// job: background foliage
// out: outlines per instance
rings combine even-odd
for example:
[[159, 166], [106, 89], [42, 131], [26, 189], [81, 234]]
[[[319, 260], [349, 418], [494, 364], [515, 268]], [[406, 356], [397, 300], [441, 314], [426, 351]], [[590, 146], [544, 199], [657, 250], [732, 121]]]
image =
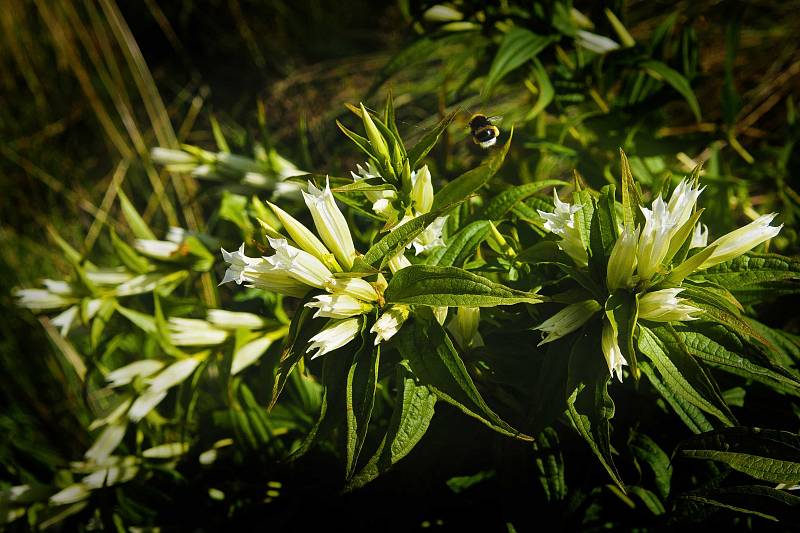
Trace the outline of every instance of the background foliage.
[[[514, 138], [506, 160], [481, 197], [490, 199], [512, 186], [570, 177], [575, 168], [592, 188], [619, 181], [619, 147], [628, 152], [633, 173], [645, 191], [657, 191], [704, 161], [704, 219], [716, 237], [763, 213], [778, 211], [785, 226], [769, 251], [797, 255], [798, 124], [795, 107], [800, 71], [796, 8], [782, 2], [630, 2], [574, 3], [585, 19], [571, 15], [572, 3], [459, 2], [457, 18], [421, 2], [158, 2], [128, 3], [11, 0], [2, 11], [0, 118], [0, 248], [3, 370], [0, 457], [4, 485], [68, 486], [75, 467], [98, 433], [89, 424], [109, 407], [102, 395], [102, 372], [163, 348], [117, 314], [105, 327], [115, 333], [113, 347], [88, 330], [66, 340], [52, 321], [16, 307], [11, 288], [35, 286], [41, 278], [62, 279], [74, 272], [70, 250], [102, 267], [118, 264], [119, 245], [143, 237], [131, 209], [162, 239], [169, 226], [181, 226], [202, 236], [179, 264], [158, 264], [162, 272], [185, 272], [164, 304], [164, 316], [203, 317], [206, 309], [221, 307], [265, 315], [273, 328], [287, 321], [274, 296], [217, 288], [223, 270], [217, 250], [260, 238], [253, 193], [266, 200], [272, 194], [245, 178], [252, 162], [231, 160], [227, 153], [247, 156], [268, 179], [286, 170], [287, 161], [311, 173], [344, 176], [363, 160], [354, 145], [334, 126], [337, 119], [356, 132], [359, 122], [344, 106], [362, 101], [380, 110], [390, 88], [402, 136], [409, 147], [442, 118], [457, 113], [427, 159], [438, 188], [488, 158], [470, 142], [466, 123], [472, 111], [502, 116], [504, 137], [514, 125]], [[470, 526], [527, 530], [544, 511], [568, 528], [657, 527], [706, 519], [740, 527], [764, 527], [776, 519], [796, 524], [798, 505], [768, 476], [745, 463], [690, 460], [716, 451], [769, 454], [784, 461], [776, 468], [788, 472], [799, 463], [797, 387], [714, 371], [726, 404], [743, 426], [770, 428], [756, 435], [736, 428], [697, 438], [655, 394], [629, 387], [615, 388], [613, 452], [630, 492], [622, 493], [564, 419], [539, 428], [535, 444], [508, 439], [440, 401], [425, 438], [395, 468], [357, 491], [342, 493], [342, 461], [332, 440], [314, 447], [298, 462], [284, 460], [312, 429], [322, 400], [320, 383], [293, 372], [278, 406], [267, 414], [279, 352], [277, 345], [230, 387], [186, 387], [166, 400], [172, 417], [128, 436], [128, 451], [139, 454], [143, 442], [167, 442], [187, 432], [198, 436], [186, 457], [152, 463], [134, 482], [97, 491], [87, 507], [33, 505], [13, 526], [118, 527], [141, 525], [223, 527], [257, 518], [296, 529], [345, 520], [374, 525], [390, 516], [398, 528]], [[495, 327], [502, 314], [481, 327], [486, 345], [518, 339], [503, 355], [470, 350], [467, 365], [504, 414], [516, 408], [507, 394], [532, 335]], [[787, 365], [796, 369], [798, 316], [792, 307], [793, 286], [770, 295], [739, 295], [748, 315], [785, 334], [780, 341]], [[150, 158], [153, 146], [177, 148], [179, 142], [206, 149], [211, 179], [169, 171]], [[536, 415], [546, 408], [548, 374], [537, 367], [527, 399]], [[389, 424], [394, 390], [379, 389], [371, 423], [381, 429]], [[513, 221], [529, 221], [548, 204], [541, 194], [514, 205]], [[131, 308], [157, 316], [154, 299], [138, 296]], [[220, 457], [207, 468], [196, 457], [216, 446]], [[598, 36], [613, 40], [619, 48], [598, 55]], [[247, 341], [230, 337], [226, 350]], [[307, 375], [321, 376], [319, 361]], [[495, 356], [488, 376], [486, 355]]]

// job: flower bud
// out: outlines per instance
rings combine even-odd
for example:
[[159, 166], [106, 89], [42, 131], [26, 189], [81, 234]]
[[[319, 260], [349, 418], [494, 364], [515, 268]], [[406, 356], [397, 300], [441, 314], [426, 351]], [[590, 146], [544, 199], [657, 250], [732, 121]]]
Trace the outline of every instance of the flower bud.
[[304, 225], [296, 219], [276, 205], [269, 202], [267, 202], [294, 242], [302, 249], [318, 258], [330, 268], [333, 270], [340, 270], [333, 256], [318, 238]]
[[376, 334], [374, 344], [377, 345], [381, 342], [388, 340], [397, 333], [409, 316], [409, 306], [405, 305], [393, 305], [380, 316], [373, 326], [370, 331]]
[[313, 359], [337, 349], [347, 344], [357, 336], [360, 328], [360, 318], [349, 318], [344, 320], [333, 320], [322, 330], [316, 335], [309, 339], [309, 345], [306, 351], [307, 354], [313, 350], [318, 350], [311, 358]]
[[578, 329], [602, 308], [596, 300], [586, 300], [568, 306], [538, 326], [534, 328], [547, 334], [545, 338], [537, 346], [554, 341]]
[[433, 199], [434, 195], [430, 171], [426, 165], [415, 172], [411, 177], [413, 185], [411, 195], [414, 205], [415, 210], [421, 214], [429, 213], [433, 204]]
[[618, 344], [618, 335], [616, 326], [606, 318], [603, 322], [603, 326], [601, 338], [601, 345], [611, 376], [616, 375], [617, 379], [622, 383], [622, 366], [627, 364]]
[[634, 273], [637, 263], [637, 247], [640, 234], [640, 229], [633, 230], [629, 227], [625, 227], [615, 243], [610, 255], [607, 268], [607, 286], [610, 292], [620, 288], [630, 288], [635, 282]]
[[329, 250], [333, 252], [340, 264], [349, 271], [352, 266], [355, 255], [354, 245], [346, 219], [336, 204], [329, 185], [329, 180], [326, 180], [326, 186], [322, 191], [309, 181], [308, 192], [303, 192], [304, 199], [311, 213], [318, 233]]
[[341, 293], [362, 300], [369, 302], [374, 302], [378, 301], [380, 297], [374, 286], [365, 280], [360, 278], [336, 278], [329, 284], [328, 289], [334, 293]]
[[325, 294], [314, 297], [315, 301], [309, 302], [304, 306], [318, 309], [313, 317], [342, 318], [347, 318], [368, 312], [373, 308], [372, 304], [360, 300], [346, 294]]
[[448, 328], [455, 338], [458, 344], [464, 349], [470, 348], [470, 347], [483, 345], [478, 329], [480, 318], [480, 307], [461, 307], [457, 308], [455, 317], [451, 320]]
[[691, 316], [693, 313], [698, 313], [702, 310], [695, 307], [684, 303], [687, 300], [676, 296], [685, 289], [679, 288], [670, 288], [647, 293], [639, 298], [638, 314], [639, 318], [658, 322], [681, 321], [695, 320], [699, 317]]

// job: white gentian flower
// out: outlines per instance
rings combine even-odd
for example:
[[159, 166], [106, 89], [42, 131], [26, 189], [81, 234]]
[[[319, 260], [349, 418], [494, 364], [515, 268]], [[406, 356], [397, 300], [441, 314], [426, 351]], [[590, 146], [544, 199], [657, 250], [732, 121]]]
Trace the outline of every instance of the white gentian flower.
[[537, 210], [538, 213], [545, 221], [543, 228], [563, 238], [556, 244], [566, 253], [580, 266], [586, 266], [588, 263], [588, 254], [583, 244], [575, 218], [576, 213], [582, 209], [580, 205], [572, 205], [566, 202], [562, 202], [554, 189], [554, 209], [553, 213]]
[[754, 221], [743, 227], [733, 231], [721, 237], [711, 244], [718, 246], [712, 254], [699, 268], [703, 269], [730, 260], [749, 251], [758, 245], [776, 236], [782, 228], [783, 224], [774, 227], [769, 225], [778, 213], [773, 213], [759, 217]]
[[392, 257], [387, 263], [390, 269], [393, 274], [402, 269], [407, 267], [411, 265], [411, 263], [405, 256], [402, 252]]
[[177, 346], [208, 346], [221, 344], [229, 337], [230, 331], [217, 328], [204, 320], [178, 317], [170, 317], [168, 321], [169, 337], [171, 342]]
[[617, 335], [617, 330], [614, 324], [606, 318], [603, 322], [603, 326], [601, 338], [601, 345], [610, 373], [612, 377], [616, 375], [617, 379], [622, 383], [622, 365], [628, 365], [619, 347]]
[[342, 266], [349, 270], [352, 266], [356, 254], [351, 234], [346, 219], [336, 204], [333, 194], [330, 189], [329, 180], [326, 180], [326, 187], [322, 190], [318, 189], [313, 183], [309, 182], [308, 187], [308, 192], [303, 192], [304, 199], [311, 213], [318, 233], [329, 250], [331, 250]]
[[360, 327], [360, 318], [349, 318], [342, 320], [333, 320], [322, 330], [316, 335], [309, 339], [309, 345], [306, 351], [318, 350], [310, 359], [313, 359], [337, 349], [351, 342], [358, 334]]
[[637, 263], [637, 248], [640, 232], [639, 227], [635, 231], [628, 227], [625, 227], [615, 243], [609, 258], [607, 269], [607, 285], [609, 290], [613, 291], [619, 288], [630, 288], [635, 284], [636, 278], [634, 274]]
[[252, 313], [242, 312], [235, 312], [222, 309], [211, 309], [207, 311], [207, 319], [210, 323], [219, 328], [233, 330], [243, 328], [252, 330], [264, 328], [268, 323], [261, 317]]
[[448, 329], [453, 335], [459, 345], [462, 349], [483, 346], [483, 342], [478, 330], [480, 319], [480, 307], [464, 307], [462, 306], [457, 308], [456, 314], [449, 324]]
[[433, 203], [434, 193], [432, 184], [431, 173], [426, 165], [411, 174], [412, 188], [411, 197], [414, 203], [414, 208], [416, 212], [423, 214], [430, 212]]
[[[321, 289], [328, 287], [334, 280], [332, 272], [317, 258], [309, 253], [288, 244], [285, 239], [276, 239], [268, 237], [269, 243], [275, 250], [275, 254], [264, 259], [274, 268], [285, 273], [304, 284]], [[351, 260], [349, 267], [353, 265]]]
[[374, 286], [365, 280], [360, 278], [336, 278], [329, 286], [331, 292], [340, 293], [362, 300], [369, 302], [377, 302], [380, 297]]
[[446, 306], [440, 306], [438, 307], [432, 307], [431, 309], [433, 313], [435, 318], [440, 325], [444, 325], [444, 323], [447, 317], [449, 308]]
[[293, 217], [288, 213], [273, 203], [267, 202], [270, 207], [282, 224], [293, 241], [302, 249], [315, 256], [330, 268], [334, 270], [341, 270], [333, 255], [325, 246], [308, 228]]
[[259, 262], [259, 258], [251, 258], [245, 255], [244, 250], [244, 242], [239, 249], [233, 252], [229, 252], [222, 248], [221, 249], [224, 261], [230, 265], [225, 273], [220, 285], [234, 280], [239, 285], [245, 281], [245, 270]]
[[658, 272], [669, 250], [671, 236], [675, 227], [671, 220], [671, 216], [666, 204], [660, 196], [652, 204], [652, 211], [642, 206], [641, 209], [646, 221], [640, 237], [637, 256], [638, 264], [637, 270], [641, 280], [648, 280]]
[[15, 289], [14, 295], [17, 299], [17, 305], [34, 310], [48, 310], [59, 309], [70, 305], [77, 300], [74, 298], [69, 298], [64, 295], [53, 292], [47, 289]]
[[164, 367], [164, 362], [153, 359], [145, 359], [137, 361], [116, 369], [110, 372], [106, 375], [106, 379], [110, 387], [118, 387], [129, 383], [139, 376], [146, 377], [151, 375], [160, 370]]
[[173, 258], [180, 248], [180, 243], [170, 241], [146, 239], [136, 239], [134, 243], [134, 247], [137, 251], [146, 256], [157, 259], [169, 259]]
[[607, 37], [583, 30], [578, 30], [575, 35], [575, 43], [579, 46], [597, 54], [604, 54], [619, 49], [620, 45], [613, 40]]
[[444, 242], [442, 238], [442, 232], [447, 219], [447, 215], [442, 217], [438, 217], [410, 243], [407, 245], [407, 249], [413, 247], [415, 251], [415, 255], [419, 255], [422, 253], [426, 253], [439, 246], [443, 246]]
[[586, 300], [568, 306], [554, 315], [534, 329], [539, 330], [547, 334], [538, 346], [554, 341], [578, 329], [602, 308], [596, 300]]
[[700, 194], [701, 194], [706, 187], [693, 187], [690, 182], [684, 179], [676, 186], [671, 195], [667, 207], [669, 214], [669, 221], [677, 231], [691, 216]]
[[639, 309], [638, 314], [640, 319], [662, 322], [695, 320], [699, 318], [691, 314], [700, 312], [702, 310], [685, 303], [688, 300], [676, 297], [685, 289], [681, 288], [670, 288], [647, 293], [639, 298]]
[[698, 222], [695, 227], [692, 235], [692, 239], [690, 245], [690, 249], [692, 248], [703, 247], [707, 246], [708, 236], [708, 227], [704, 224]]
[[392, 305], [380, 316], [373, 326], [370, 331], [376, 334], [374, 344], [376, 345], [391, 338], [397, 333], [409, 316], [409, 306], [405, 305]]
[[313, 301], [305, 304], [305, 307], [316, 308], [317, 310], [313, 317], [318, 317], [337, 318], [341, 319], [363, 314], [370, 311], [373, 307], [373, 305], [345, 294], [337, 293], [335, 294], [325, 294], [316, 296]]
[[60, 328], [60, 333], [62, 337], [66, 337], [68, 334], [78, 314], [79, 309], [77, 305], [73, 305], [55, 317], [51, 321], [52, 325]]

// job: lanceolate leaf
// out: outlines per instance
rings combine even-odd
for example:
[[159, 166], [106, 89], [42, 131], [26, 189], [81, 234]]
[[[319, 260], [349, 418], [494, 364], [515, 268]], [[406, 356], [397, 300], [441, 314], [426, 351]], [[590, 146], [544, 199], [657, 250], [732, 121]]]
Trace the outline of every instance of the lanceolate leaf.
[[438, 208], [428, 213], [419, 216], [392, 230], [378, 242], [371, 247], [363, 257], [363, 261], [370, 266], [381, 266], [392, 257], [403, 250], [410, 243], [437, 218], [455, 205], [446, 205], [448, 206]]
[[347, 490], [356, 489], [368, 483], [389, 469], [411, 451], [425, 434], [432, 418], [437, 397], [429, 388], [421, 384], [405, 364], [399, 364], [397, 372], [397, 379], [399, 386], [394, 407], [387, 431], [378, 449], [361, 471], [353, 477], [348, 485]]
[[468, 171], [445, 185], [434, 197], [433, 209], [435, 210], [448, 205], [457, 203], [467, 198], [486, 184], [496, 173], [502, 164], [509, 149], [513, 136], [513, 127], [505, 144], [499, 148], [482, 164], [478, 167]]
[[707, 280], [728, 288], [734, 293], [751, 285], [787, 280], [800, 279], [800, 258], [780, 256], [775, 254], [763, 254], [749, 253], [734, 259], [689, 276], [693, 280]]
[[751, 515], [777, 522], [796, 523], [800, 512], [800, 497], [796, 496], [785, 491], [760, 485], [742, 486], [706, 489], [685, 493], [676, 498], [676, 510], [697, 520], [703, 519], [702, 508], [710, 507], [712, 512], [722, 509]]
[[623, 216], [624, 226], [632, 229], [639, 225], [643, 218], [640, 208], [641, 200], [639, 193], [633, 178], [630, 165], [624, 151], [620, 150], [621, 167], [622, 179], [622, 194]]
[[457, 267], [444, 267], [425, 265], [413, 265], [396, 272], [384, 294], [386, 302], [435, 306], [462, 306], [479, 307], [541, 302], [542, 298], [534, 293], [515, 290]]
[[367, 334], [365, 326], [362, 335], [362, 346], [356, 352], [347, 376], [346, 402], [347, 426], [346, 469], [348, 478], [353, 475], [358, 457], [364, 442], [372, 412], [376, 388], [378, 367], [380, 358], [380, 345], [373, 347], [372, 336]]
[[554, 38], [547, 36], [538, 35], [524, 28], [514, 27], [506, 34], [492, 63], [481, 94], [488, 95], [497, 83], [509, 73], [534, 57], [551, 43]]
[[475, 218], [479, 218], [487, 220], [499, 221], [519, 203], [540, 191], [547, 188], [567, 185], [566, 182], [559, 180], [544, 180], [513, 187], [506, 190], [496, 196], [489, 203]]
[[479, 220], [466, 226], [460, 230], [448, 240], [447, 246], [443, 248], [441, 252], [435, 255], [432, 254], [428, 264], [434, 266], [462, 266], [468, 257], [473, 254], [481, 242], [485, 239], [489, 232], [490, 224], [489, 220]]
[[456, 110], [444, 118], [435, 126], [431, 130], [427, 131], [423, 137], [408, 151], [408, 157], [409, 163], [412, 169], [416, 169], [419, 164], [435, 145], [443, 132], [445, 131], [459, 111]]
[[292, 319], [284, 344], [274, 382], [271, 399], [268, 408], [272, 409], [280, 395], [290, 374], [296, 365], [305, 354], [308, 339], [317, 332], [310, 326], [313, 319], [314, 310], [303, 305], [311, 300], [310, 296], [302, 300], [301, 305]]
[[733, 417], [722, 399], [716, 386], [705, 372], [685, 350], [673, 332], [664, 327], [652, 329], [639, 325], [639, 348], [643, 354], [647, 356], [661, 375], [664, 383], [670, 393], [680, 397], [689, 403], [720, 420], [723, 424], [734, 425]]
[[410, 324], [406, 324], [396, 336], [398, 349], [421, 384], [428, 386], [440, 399], [449, 403], [468, 415], [477, 419], [499, 433], [525, 440], [533, 439], [515, 429], [503, 420], [488, 406], [478, 390], [448, 336], [436, 320], [415, 320]]
[[642, 68], [650, 75], [666, 82], [682, 95], [689, 105], [698, 123], [702, 119], [699, 103], [687, 79], [681, 74], [660, 61], [652, 60], [648, 60], [641, 63]]
[[699, 433], [712, 430], [713, 427], [701, 410], [691, 403], [684, 397], [673, 393], [656, 371], [654, 365], [647, 361], [640, 361], [639, 368], [656, 390], [665, 400], [691, 431], [695, 433]]
[[537, 474], [548, 502], [556, 502], [561, 501], [567, 496], [567, 488], [565, 480], [564, 461], [559, 446], [558, 433], [551, 427], [547, 427], [538, 437], [536, 441], [532, 443]]

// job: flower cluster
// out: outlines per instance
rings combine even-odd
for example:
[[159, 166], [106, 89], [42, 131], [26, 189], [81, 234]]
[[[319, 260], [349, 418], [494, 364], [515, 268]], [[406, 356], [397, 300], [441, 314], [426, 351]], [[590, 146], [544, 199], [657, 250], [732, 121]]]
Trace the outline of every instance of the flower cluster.
[[[668, 201], [658, 195], [649, 208], [640, 206], [644, 224], [617, 227], [618, 236], [608, 259], [605, 283], [609, 296], [616, 291], [634, 292], [638, 306], [638, 319], [658, 322], [698, 320], [701, 310], [679, 295], [685, 290], [681, 286], [684, 279], [692, 273], [735, 258], [778, 234], [782, 226], [769, 226], [776, 214], [763, 215], [747, 225], [725, 235], [708, 245], [708, 229], [698, 221], [702, 211], [696, 211], [696, 205], [703, 188], [688, 180], [682, 180], [673, 191]], [[583, 206], [562, 202], [554, 192], [555, 206], [553, 212], [538, 211], [545, 221], [544, 228], [560, 237], [557, 245], [580, 267], [588, 266], [588, 252], [582, 240], [577, 217]], [[576, 330], [604, 308], [601, 302], [591, 299], [569, 305], [535, 328], [546, 334], [541, 344], [554, 341]], [[622, 381], [622, 365], [628, 365], [619, 346], [617, 326], [607, 309], [603, 318], [602, 347], [610, 372]], [[701, 249], [691, 254], [684, 252], [695, 248]]]
[[362, 325], [362, 316], [378, 308], [383, 312], [370, 330], [376, 335], [375, 344], [391, 338], [399, 329], [408, 316], [408, 308], [404, 306], [384, 306], [382, 292], [386, 284], [380, 274], [373, 284], [360, 277], [350, 275], [357, 254], [347, 222], [336, 203], [328, 181], [322, 190], [310, 182], [303, 197], [313, 219], [317, 235], [296, 219], [274, 204], [269, 204], [286, 231], [288, 238], [276, 232], [267, 238], [275, 253], [268, 257], [249, 258], [244, 252], [244, 244], [235, 252], [222, 251], [223, 257], [228, 264], [222, 283], [233, 281], [294, 297], [302, 297], [312, 290], [326, 291], [316, 296], [305, 306], [316, 310], [314, 317], [330, 318], [329, 323], [316, 335], [310, 339], [307, 353], [315, 349], [314, 358], [345, 346], [357, 336]]

